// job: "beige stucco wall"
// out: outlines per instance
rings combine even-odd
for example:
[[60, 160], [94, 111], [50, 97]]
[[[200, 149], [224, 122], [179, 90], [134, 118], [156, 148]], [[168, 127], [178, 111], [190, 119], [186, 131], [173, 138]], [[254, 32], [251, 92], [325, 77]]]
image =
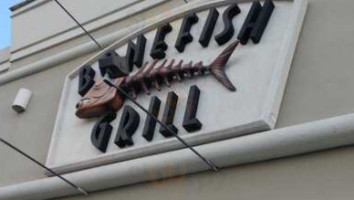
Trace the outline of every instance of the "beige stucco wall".
[[[240, 199], [244, 200], [271, 199], [278, 200], [306, 199], [315, 200], [352, 199], [354, 192], [352, 188], [354, 177], [351, 172], [354, 166], [353, 157], [353, 147], [341, 149], [273, 161], [230, 168], [217, 173], [204, 173], [150, 183], [146, 183], [92, 194], [88, 197], [75, 197], [62, 199], [140, 199]], [[352, 39], [354, 29], [352, 25], [354, 1], [350, 0], [309, 0], [308, 10], [298, 44], [280, 112], [277, 128], [354, 112], [354, 98], [353, 91], [354, 81], [352, 77], [354, 73], [353, 60], [354, 44]], [[45, 161], [57, 109], [63, 81], [66, 74], [89, 57], [87, 55], [34, 75], [0, 86], [0, 122], [1, 130], [0, 135], [40, 160]], [[43, 177], [42, 170], [6, 147], [0, 144], [0, 157], [4, 159], [0, 163], [0, 186]], [[12, 111], [10, 105], [17, 91], [21, 86], [33, 90], [34, 96], [27, 112], [19, 115]], [[106, 28], [107, 34], [116, 28], [112, 25]], [[184, 2], [175, 0], [170, 6], [179, 4]], [[105, 35], [105, 30], [100, 30], [97, 34]], [[36, 60], [36, 56], [30, 59]]]
[[[51, 137], [64, 81], [66, 75], [96, 53], [97, 51], [87, 55], [82, 56], [41, 72], [11, 82], [0, 86], [0, 109], [1, 129], [0, 136], [34, 157], [43, 163], [45, 163]], [[6, 185], [13, 184], [45, 177], [43, 170], [17, 153], [12, 151], [7, 147], [1, 144], [0, 147], [0, 156], [5, 162], [0, 162], [0, 187]], [[116, 31], [121, 27], [126, 27], [133, 24], [162, 12], [169, 8], [173, 8], [184, 3], [180, 1], [168, 1], [168, 2], [150, 10], [142, 12], [138, 16], [134, 16], [122, 21], [106, 26], [103, 29], [95, 31], [93, 35], [98, 38]], [[76, 46], [84, 43], [90, 40], [85, 36], [72, 39], [66, 43], [54, 46], [52, 48], [13, 62], [10, 67], [10, 71], [15, 70], [47, 57], [52, 56]], [[33, 91], [33, 97], [26, 112], [18, 114], [11, 109], [11, 105], [15, 97], [17, 92], [22, 86]], [[47, 23], [51, 23], [50, 20], [46, 22], [42, 21], [43, 24]], [[64, 18], [69, 17], [62, 13]], [[26, 21], [21, 22], [26, 24]]]
[[354, 49], [354, 41], [352, 37], [354, 33], [354, 26], [349, 26], [352, 25], [354, 1], [350, 0], [309, 0], [308, 11], [303, 26], [287, 85], [281, 109], [278, 123], [278, 127], [282, 127], [334, 116], [354, 112], [354, 97], [353, 92], [354, 80], [352, 77], [354, 70], [354, 59], [353, 55]]
[[[1, 101], [0, 106], [1, 132], [0, 130], [1, 137], [13, 144], [44, 163], [45, 163], [51, 137], [64, 79], [66, 74], [90, 57], [88, 56], [76, 59], [49, 70], [26, 77], [20, 80], [9, 83], [0, 87], [0, 97]], [[0, 186], [22, 182], [39, 178], [44, 178], [43, 170], [31, 162], [2, 144], [0, 146], [0, 156], [2, 160], [0, 163]], [[26, 112], [18, 114], [12, 110], [11, 105], [18, 90], [23, 87], [29, 89], [34, 93]]]
[[291, 158], [235, 167], [221, 170], [220, 172], [207, 172], [155, 182], [145, 183], [127, 187], [90, 194], [88, 197], [80, 196], [60, 199], [65, 200], [101, 200], [122, 199], [133, 200], [142, 198], [146, 200], [166, 199], [173, 200], [193, 200], [197, 199], [210, 200], [220, 199], [225, 200], [323, 200], [349, 200], [353, 199], [354, 192], [352, 188], [354, 180], [354, 175], [352, 171], [354, 164], [352, 160], [354, 148], [346, 148], [335, 150], [303, 156], [299, 156]]
[[[75, 29], [71, 28], [73, 21], [54, 1], [40, 0], [37, 2], [45, 2], [39, 6], [21, 14], [12, 17], [13, 37], [13, 42], [17, 45], [11, 47], [12, 57], [13, 63], [10, 70], [14, 70], [38, 61], [38, 58], [44, 58], [59, 53], [90, 41], [90, 39], [86, 36], [82, 30], [76, 27]], [[146, 21], [145, 20], [184, 4], [182, 0], [156, 0], [157, 3], [151, 3], [155, 0], [145, 0], [133, 1], [137, 3], [132, 4], [133, 10], [128, 7], [126, 9], [118, 7], [116, 11], [121, 13], [116, 20], [110, 18], [105, 20], [103, 24], [95, 22], [113, 14], [109, 12], [104, 12], [112, 0], [104, 0], [105, 3], [97, 7], [104, 11], [98, 13], [99, 16], [96, 21], [92, 21], [88, 15], [81, 16], [77, 9], [81, 8], [86, 14], [91, 7], [92, 1], [90, 5], [84, 0], [76, 0], [74, 4], [78, 5], [73, 8], [71, 1], [63, 1], [62, 4], [68, 9], [79, 22], [83, 24], [88, 31], [99, 41], [104, 37], [110, 34], [114, 34], [119, 31], [134, 24]], [[52, 24], [58, 23], [63, 27], [62, 34], [52, 32], [51, 27], [42, 26], [47, 23]], [[35, 40], [20, 36], [24, 33], [31, 35], [36, 38]], [[44, 8], [56, 14], [48, 15], [46, 10], [41, 10]], [[39, 30], [28, 25], [32, 24], [37, 27], [42, 27]], [[133, 15], [134, 9], [137, 9], [137, 14]], [[119, 4], [114, 4], [113, 7], [115, 7]], [[122, 17], [126, 13], [127, 17]], [[37, 34], [38, 31], [42, 34]], [[44, 14], [46, 17], [42, 18]]]

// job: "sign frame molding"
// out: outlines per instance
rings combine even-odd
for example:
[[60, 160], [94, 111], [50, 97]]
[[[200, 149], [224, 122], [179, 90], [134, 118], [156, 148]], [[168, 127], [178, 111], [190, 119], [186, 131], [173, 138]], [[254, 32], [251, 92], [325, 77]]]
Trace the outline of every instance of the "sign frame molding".
[[[78, 75], [81, 68], [86, 65], [90, 65], [97, 60], [106, 52], [110, 50], [115, 49], [126, 43], [132, 38], [142, 33], [148, 32], [165, 23], [182, 18], [185, 14], [202, 11], [212, 7], [216, 7], [228, 5], [236, 2], [231, 0], [216, 0], [218, 1], [196, 2], [192, 2], [187, 5], [182, 6], [169, 12], [163, 13], [152, 20], [148, 20], [145, 26], [120, 39], [100, 52], [93, 56], [77, 68], [67, 75], [61, 96], [60, 103], [48, 154], [46, 165], [60, 174], [83, 170], [84, 169], [96, 167], [121, 161], [129, 160], [168, 151], [173, 151], [183, 148], [182, 144], [174, 138], [164, 141], [157, 142], [151, 147], [142, 146], [133, 150], [129, 149], [125, 149], [118, 153], [107, 153], [93, 159], [86, 160], [63, 165], [55, 166], [50, 163], [54, 148], [55, 140], [58, 136], [58, 131], [62, 113], [65, 105], [65, 95], [69, 92], [68, 87], [69, 81]], [[215, 132], [215, 134], [208, 134], [204, 136], [186, 138], [186, 141], [192, 145], [199, 144], [203, 146], [208, 142], [235, 137], [231, 134], [241, 128], [244, 130], [243, 135], [264, 131], [274, 128], [278, 114], [291, 65], [302, 24], [306, 12], [307, 4], [307, 0], [274, 0], [274, 2], [293, 2], [294, 6], [292, 10], [289, 26], [281, 48], [282, 50], [274, 70], [272, 81], [264, 104], [262, 117], [258, 121], [233, 128], [228, 129]], [[252, 0], [240, 0], [235, 3], [243, 3], [252, 2]], [[47, 172], [46, 175], [51, 176]]]

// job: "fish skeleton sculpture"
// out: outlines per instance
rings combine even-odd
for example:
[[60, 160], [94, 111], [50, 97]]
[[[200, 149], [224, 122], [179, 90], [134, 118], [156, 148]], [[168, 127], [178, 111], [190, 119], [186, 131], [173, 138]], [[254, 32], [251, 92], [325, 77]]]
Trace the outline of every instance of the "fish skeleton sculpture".
[[[147, 61], [134, 75], [122, 77], [114, 79], [114, 83], [128, 93], [134, 98], [142, 91], [149, 95], [150, 93], [150, 89], [155, 87], [159, 92], [163, 83], [164, 83], [169, 87], [173, 80], [177, 80], [181, 82], [186, 76], [192, 78], [198, 75], [205, 75], [210, 74], [230, 91], [236, 91], [236, 89], [225, 73], [225, 67], [232, 54], [238, 45], [240, 40], [236, 40], [227, 46], [216, 58], [210, 65], [204, 66], [201, 61], [194, 64], [191, 62], [183, 65], [183, 60], [177, 62], [173, 59], [166, 65], [167, 61], [166, 59], [157, 67], [158, 60], [154, 60], [150, 65]], [[115, 88], [108, 85], [102, 80], [98, 81], [76, 105], [77, 110], [75, 115], [80, 118], [89, 118], [100, 117], [108, 112], [117, 112], [123, 106], [125, 99], [123, 95], [118, 92]]]

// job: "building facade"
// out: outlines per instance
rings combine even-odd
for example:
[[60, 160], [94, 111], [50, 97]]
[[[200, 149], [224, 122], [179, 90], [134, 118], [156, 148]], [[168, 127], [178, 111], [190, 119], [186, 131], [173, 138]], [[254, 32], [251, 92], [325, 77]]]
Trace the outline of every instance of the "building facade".
[[[240, 199], [244, 200], [267, 199], [309, 199], [313, 200], [352, 199], [354, 176], [351, 172], [353, 161], [354, 125], [352, 85], [354, 43], [352, 37], [354, 29], [351, 25], [354, 2], [350, 0], [275, 0], [271, 1], [227, 0], [123, 0], [119, 1], [107, 0], [59, 0], [65, 7], [92, 35], [103, 48], [102, 51], [63, 10], [54, 0], [34, 0], [21, 3], [12, 7], [12, 45], [0, 51], [0, 95], [1, 137], [30, 155], [88, 192], [86, 196], [5, 145], [0, 145], [1, 164], [0, 199], [139, 199]], [[95, 97], [94, 88], [106, 87], [98, 84], [105, 78], [115, 79], [117, 85], [122, 75], [141, 73], [145, 62], [154, 69], [160, 67], [166, 57], [165, 69], [174, 57], [176, 65], [179, 60], [194, 61], [192, 65], [184, 65], [186, 70], [149, 74], [147, 79], [131, 78], [120, 85], [144, 107], [152, 111], [154, 96], [160, 100], [156, 115], [204, 157], [221, 169], [214, 171], [179, 140], [158, 125], [151, 127], [152, 120], [130, 100], [122, 97], [120, 106], [101, 99], [102, 104], [91, 104], [81, 112], [77, 103]], [[224, 64], [227, 81], [218, 75], [216, 60], [225, 56], [225, 51], [231, 54]], [[19, 92], [22, 87], [32, 92], [28, 99]], [[113, 111], [115, 117], [108, 118], [106, 110]], [[176, 81], [178, 73], [185, 79], [180, 83]], [[145, 85], [152, 92], [147, 96]], [[104, 58], [113, 63], [105, 65]], [[199, 68], [198, 61], [206, 63]], [[23, 101], [15, 101], [16, 96]]]

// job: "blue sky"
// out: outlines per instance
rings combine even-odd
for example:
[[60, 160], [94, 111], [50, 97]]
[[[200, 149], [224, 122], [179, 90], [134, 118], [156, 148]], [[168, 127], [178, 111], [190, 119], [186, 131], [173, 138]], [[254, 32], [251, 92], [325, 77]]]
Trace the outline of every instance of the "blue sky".
[[11, 43], [11, 24], [10, 15], [11, 13], [9, 9], [11, 6], [22, 1], [23, 0], [0, 0], [0, 27], [1, 25], [0, 32], [0, 49], [1, 49], [10, 45]]

